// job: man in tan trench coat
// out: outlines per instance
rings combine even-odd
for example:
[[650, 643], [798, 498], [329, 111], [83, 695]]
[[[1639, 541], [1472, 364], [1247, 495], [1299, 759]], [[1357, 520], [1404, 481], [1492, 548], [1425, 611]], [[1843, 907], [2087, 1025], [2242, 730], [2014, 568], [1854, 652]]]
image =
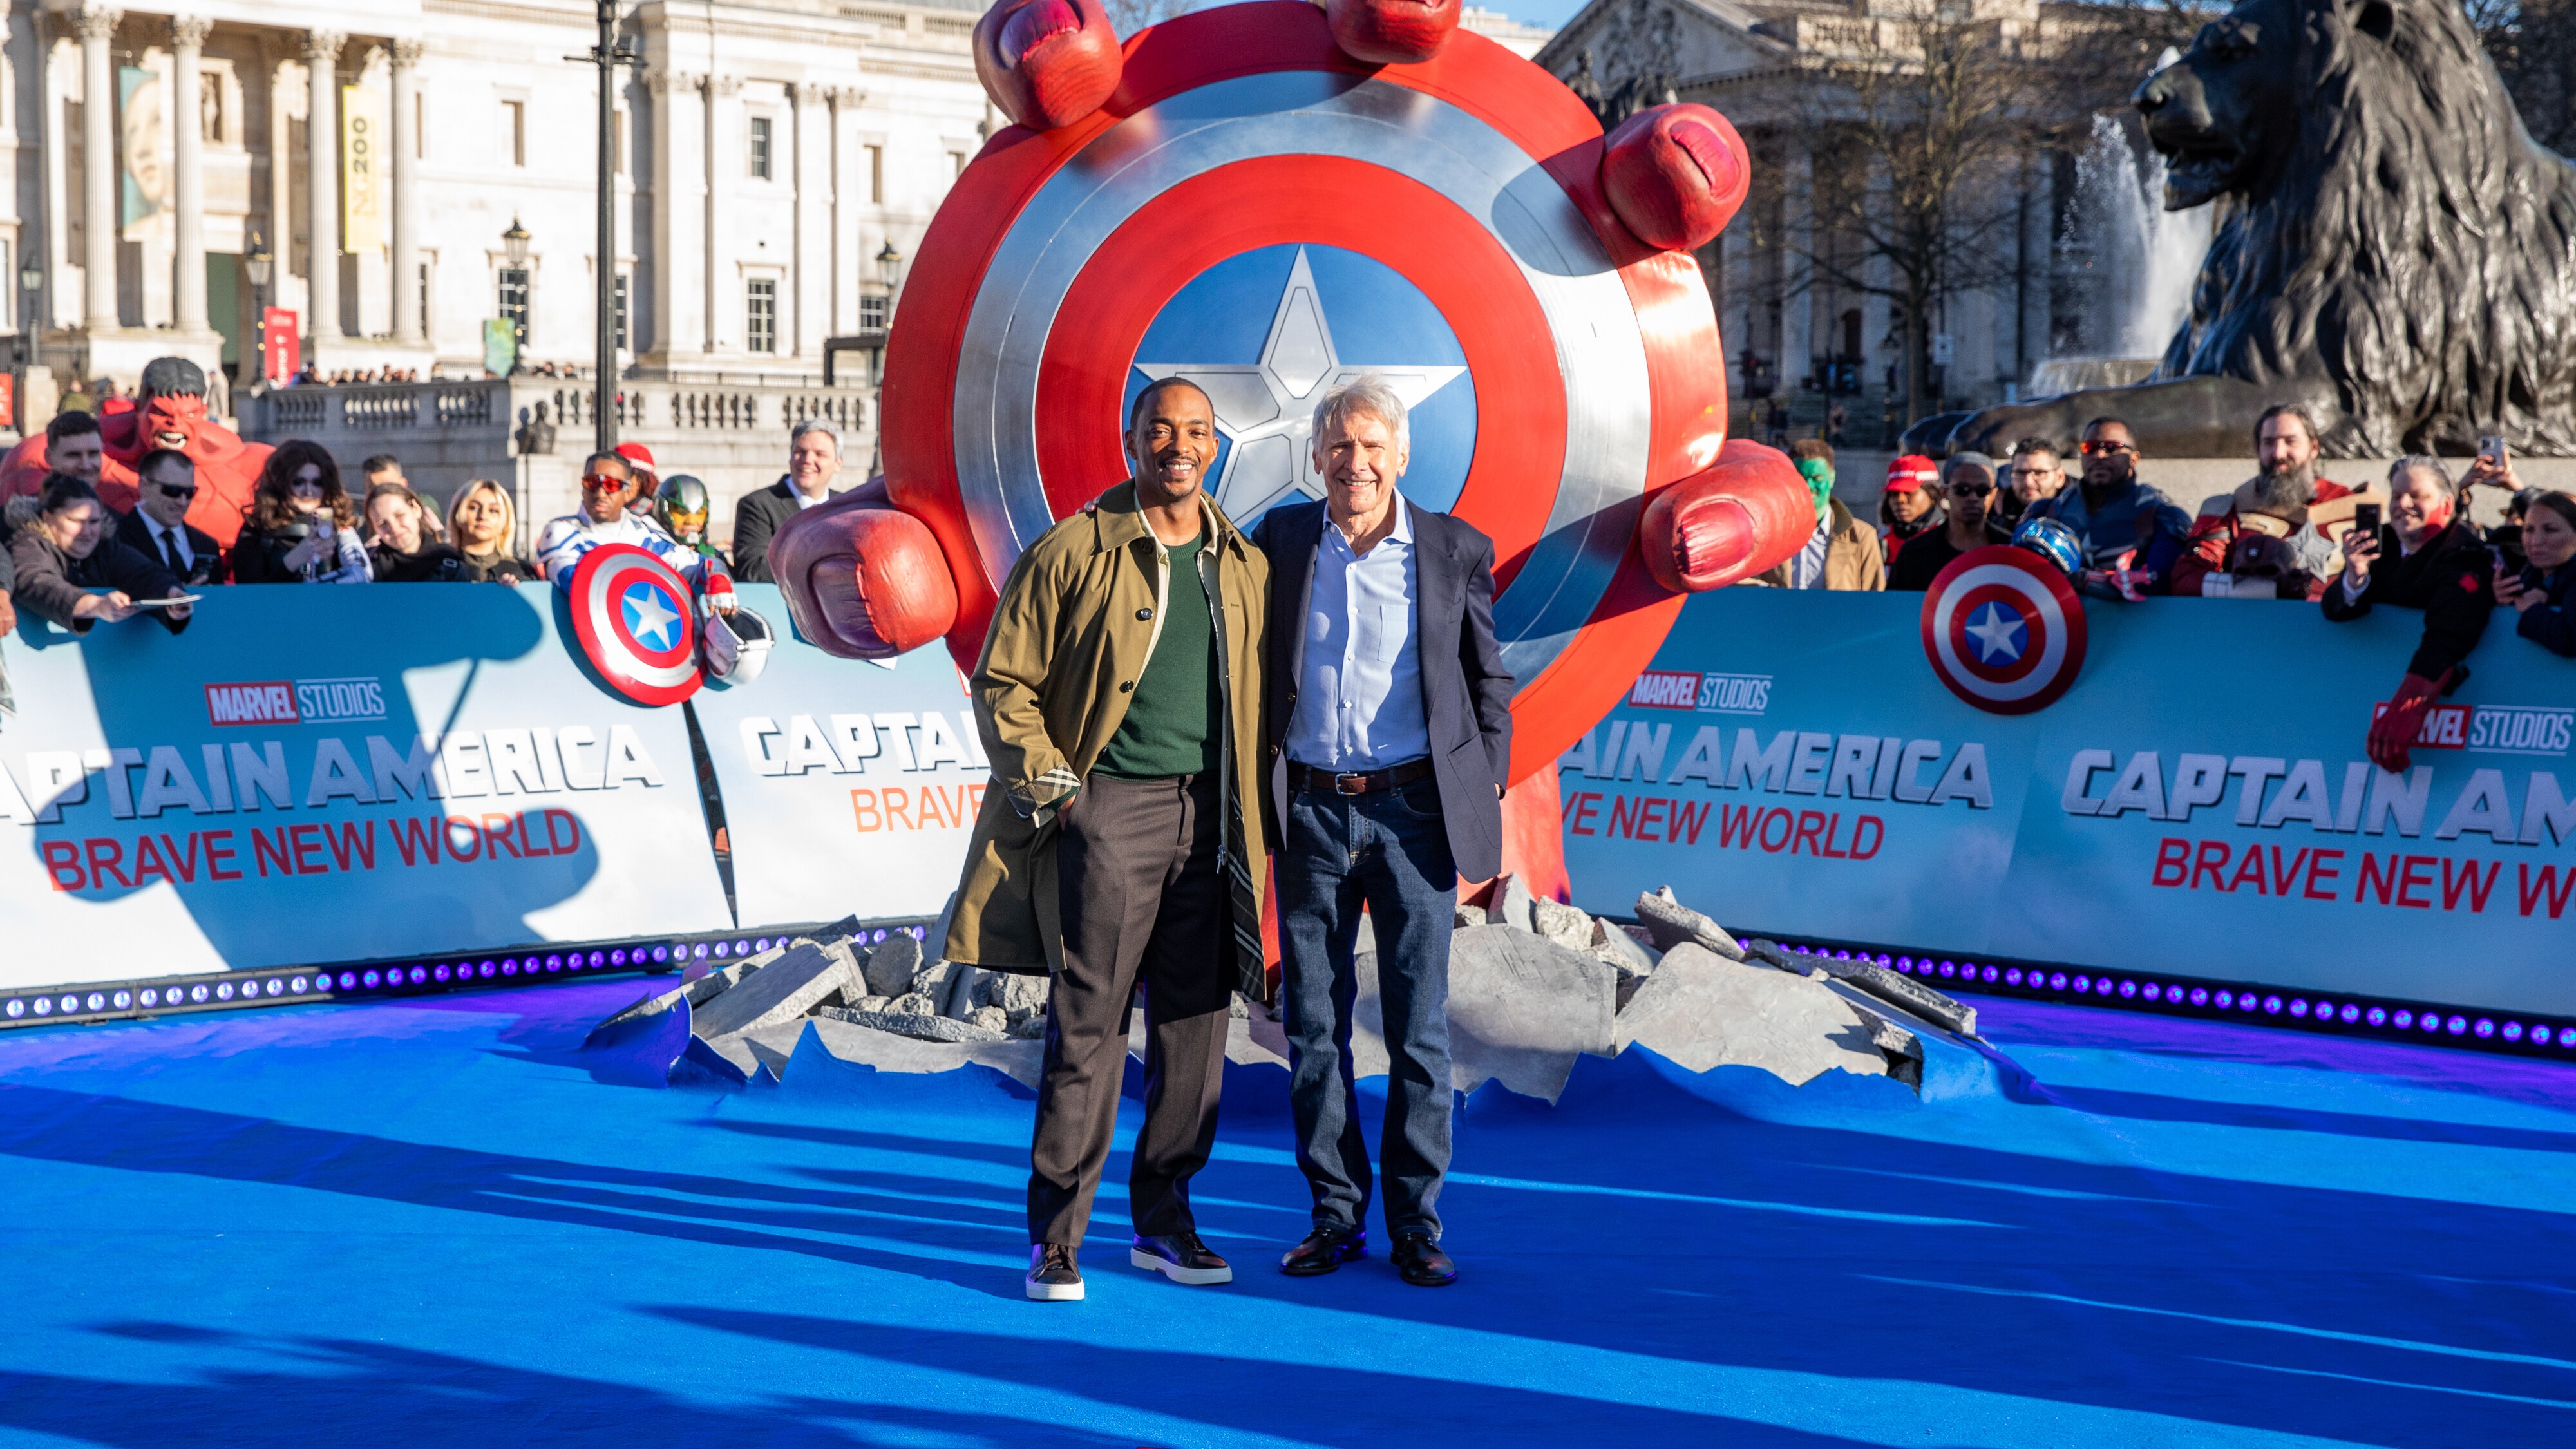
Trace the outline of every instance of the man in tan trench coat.
[[994, 778], [979, 815], [944, 951], [950, 960], [1053, 976], [1032, 1154], [1028, 1297], [1059, 1302], [1084, 1296], [1076, 1254], [1114, 1131], [1128, 1041], [1125, 1013], [1141, 978], [1147, 1018], [1146, 1119], [1133, 1152], [1131, 1262], [1190, 1285], [1230, 1282], [1231, 1268], [1196, 1235], [1186, 1187], [1212, 1149], [1232, 992], [1266, 1000], [1258, 893], [1267, 871], [1257, 800], [1267, 565], [1203, 492], [1219, 446], [1212, 405], [1198, 386], [1177, 378], [1153, 384], [1135, 400], [1125, 441], [1136, 475], [1049, 530], [1021, 555], [1005, 584], [970, 686]]

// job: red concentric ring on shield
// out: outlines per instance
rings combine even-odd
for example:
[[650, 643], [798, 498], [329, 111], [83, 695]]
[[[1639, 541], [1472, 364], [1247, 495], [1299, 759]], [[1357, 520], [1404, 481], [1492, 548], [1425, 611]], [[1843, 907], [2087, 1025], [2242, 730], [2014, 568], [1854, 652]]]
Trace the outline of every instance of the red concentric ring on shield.
[[[2000, 583], [1988, 583], [1970, 590], [1948, 608], [1950, 641], [1961, 666], [1991, 685], [2009, 685], [2028, 675], [2044, 658], [2049, 635], [2045, 614], [2033, 607], [2023, 589]], [[1999, 607], [2022, 627], [2016, 655], [1992, 664], [1967, 631], [1990, 603]]]
[[[631, 544], [608, 544], [587, 552], [575, 568], [568, 592], [573, 631], [587, 659], [607, 683], [634, 701], [654, 707], [677, 703], [695, 693], [701, 681], [695, 662], [696, 634], [686, 585], [670, 567], [652, 553]], [[651, 588], [674, 613], [673, 644], [657, 648], [639, 641], [625, 620], [624, 595], [639, 584]]]
[[1478, 419], [1474, 456], [1453, 513], [1489, 534], [1498, 559], [1512, 559], [1541, 537], [1555, 500], [1565, 461], [1568, 404], [1546, 315], [1516, 263], [1482, 223], [1429, 186], [1369, 162], [1310, 154], [1256, 158], [1222, 166], [1178, 184], [1143, 206], [1101, 244], [1068, 292], [1042, 354], [1036, 411], [1039, 466], [1051, 510], [1061, 518], [1129, 475], [1117, 428], [1132, 361], [1153, 320], [1182, 288], [1215, 264], [1263, 246], [1297, 243], [1338, 247], [1382, 262], [1423, 293], [1457, 337], [1475, 387]]
[[[1960, 700], [1994, 714], [2025, 714], [2044, 708], [2066, 693], [2079, 675], [2086, 648], [2085, 618], [2080, 600], [2062, 573], [2044, 558], [2008, 545], [1987, 545], [1958, 557], [1940, 572], [1927, 593], [1920, 617], [1923, 648], [1934, 673]], [[1987, 665], [1965, 633], [1978, 612], [1992, 602], [2018, 615], [2026, 630], [2019, 659]]]

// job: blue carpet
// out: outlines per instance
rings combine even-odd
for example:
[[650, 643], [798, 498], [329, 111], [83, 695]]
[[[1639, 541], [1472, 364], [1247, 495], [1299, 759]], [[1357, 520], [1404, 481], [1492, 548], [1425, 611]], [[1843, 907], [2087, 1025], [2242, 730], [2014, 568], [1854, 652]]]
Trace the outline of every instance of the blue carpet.
[[1444, 1209], [1465, 1277], [1445, 1292], [1405, 1288], [1378, 1258], [1321, 1281], [1281, 1279], [1265, 1262], [1303, 1230], [1305, 1192], [1285, 1150], [1276, 1069], [1233, 1080], [1219, 1161], [1198, 1181], [1202, 1227], [1241, 1272], [1232, 1288], [1184, 1291], [1124, 1266], [1123, 1152], [1103, 1190], [1084, 1305], [1031, 1305], [1020, 1297], [1028, 1094], [979, 1068], [923, 1079], [799, 1060], [779, 1088], [650, 1090], [617, 1083], [574, 1050], [588, 1024], [638, 992], [619, 981], [395, 1004], [312, 1008], [0, 1035], [0, 1442], [19, 1444], [902, 1446], [2545, 1444], [2576, 1434], [2576, 1072], [2488, 1057], [2012, 1002], [1982, 1002], [1989, 1033], [2029, 1078], [1924, 1104], [1884, 1081], [1821, 1080], [1800, 1092], [1734, 1068], [1697, 1078], [1641, 1055], [1583, 1062], [1558, 1109], [1486, 1091], [1467, 1105]]

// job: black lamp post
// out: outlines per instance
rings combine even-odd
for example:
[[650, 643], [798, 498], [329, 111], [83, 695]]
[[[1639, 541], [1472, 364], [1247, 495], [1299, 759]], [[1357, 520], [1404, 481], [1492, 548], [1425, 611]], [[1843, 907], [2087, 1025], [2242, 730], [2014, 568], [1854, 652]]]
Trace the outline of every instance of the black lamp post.
[[23, 365], [32, 366], [37, 358], [37, 330], [40, 324], [39, 310], [41, 289], [44, 281], [44, 270], [31, 253], [23, 259], [18, 274], [21, 302], [19, 313], [18, 361]]
[[525, 270], [530, 253], [531, 236], [514, 213], [513, 223], [502, 235], [505, 259], [510, 269], [522, 275], [518, 303], [520, 315], [513, 319], [513, 353], [510, 372], [514, 376], [521, 370], [522, 362], [520, 355], [526, 336], [525, 315], [528, 305], [528, 290]]
[[258, 318], [259, 357], [254, 369], [253, 388], [264, 386], [267, 379], [268, 340], [266, 333], [266, 290], [272, 273], [273, 259], [256, 230], [249, 237], [249, 247], [243, 258], [245, 270], [253, 290], [254, 311]]
[[642, 53], [614, 35], [619, 21], [617, 0], [596, 0], [597, 44], [584, 56], [597, 67], [597, 105], [595, 315], [595, 449], [600, 452], [613, 451], [617, 441], [616, 384], [619, 376], [615, 333], [616, 289], [615, 90], [617, 66], [643, 64]]

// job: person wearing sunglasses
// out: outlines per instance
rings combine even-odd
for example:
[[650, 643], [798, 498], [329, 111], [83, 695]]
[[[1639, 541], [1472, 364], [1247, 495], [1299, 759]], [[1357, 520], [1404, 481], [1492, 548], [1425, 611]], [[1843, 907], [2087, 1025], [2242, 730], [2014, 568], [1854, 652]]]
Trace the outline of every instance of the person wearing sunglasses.
[[638, 490], [631, 461], [614, 452], [601, 452], [584, 460], [581, 512], [549, 521], [538, 537], [537, 562], [545, 578], [566, 589], [582, 557], [595, 548], [612, 543], [632, 544], [654, 554], [703, 594], [723, 613], [733, 611], [732, 581], [720, 561], [683, 546], [650, 517], [629, 510]]
[[136, 470], [141, 480], [137, 505], [115, 525], [114, 539], [160, 562], [188, 589], [231, 582], [230, 562], [216, 539], [184, 519], [199, 490], [194, 463], [183, 451], [158, 447], [141, 457]]
[[2078, 485], [2030, 507], [2024, 516], [2053, 518], [2069, 526], [2083, 543], [2087, 573], [2104, 577], [2087, 580], [2086, 590], [2099, 596], [2128, 598], [2143, 592], [2162, 592], [2192, 526], [2192, 517], [2138, 477], [2136, 467], [2140, 452], [2131, 429], [2122, 419], [2102, 416], [2085, 425], [2079, 450], [2083, 467]]
[[254, 495], [250, 518], [233, 548], [232, 563], [236, 583], [306, 583], [361, 584], [373, 582], [373, 564], [359, 535], [357, 509], [343, 489], [336, 459], [319, 443], [298, 439], [279, 446], [266, 460]]
[[1919, 536], [1904, 549], [1891, 570], [1887, 587], [1892, 591], [1927, 591], [1942, 569], [1961, 555], [1989, 544], [2009, 543], [2011, 535], [1992, 518], [1992, 505], [1997, 495], [1995, 463], [1989, 456], [1975, 451], [1952, 454], [1941, 466], [1941, 489], [1946, 501], [1946, 517], [1942, 528]]

